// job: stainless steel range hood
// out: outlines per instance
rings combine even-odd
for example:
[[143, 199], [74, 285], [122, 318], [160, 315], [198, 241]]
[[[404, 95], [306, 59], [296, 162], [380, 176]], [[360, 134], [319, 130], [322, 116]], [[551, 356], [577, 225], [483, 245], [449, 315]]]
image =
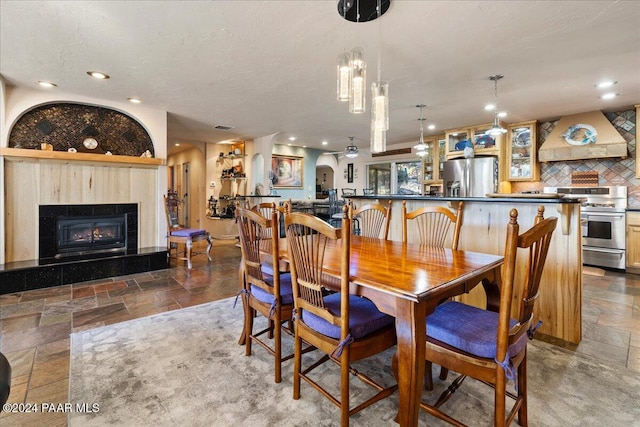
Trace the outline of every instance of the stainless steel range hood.
[[605, 158], [616, 157], [627, 158], [627, 143], [600, 110], [561, 117], [556, 126], [539, 149], [538, 159], [543, 162]]

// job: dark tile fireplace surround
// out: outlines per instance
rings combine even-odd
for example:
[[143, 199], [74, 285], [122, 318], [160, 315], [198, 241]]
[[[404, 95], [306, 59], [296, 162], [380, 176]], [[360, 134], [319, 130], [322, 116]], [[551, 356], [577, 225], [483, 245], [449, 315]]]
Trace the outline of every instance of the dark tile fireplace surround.
[[0, 266], [0, 294], [4, 294], [143, 272], [168, 268], [166, 248], [156, 247], [137, 249], [138, 239], [138, 205], [134, 204], [64, 205], [43, 205], [39, 207], [39, 260], [11, 262]]

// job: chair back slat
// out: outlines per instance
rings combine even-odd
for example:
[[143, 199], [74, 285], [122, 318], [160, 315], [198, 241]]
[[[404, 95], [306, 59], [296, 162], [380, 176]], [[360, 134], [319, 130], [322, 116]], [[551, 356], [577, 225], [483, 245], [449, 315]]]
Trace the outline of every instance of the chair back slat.
[[451, 240], [451, 249], [457, 249], [462, 222], [463, 202], [458, 203], [457, 215], [445, 207], [433, 206], [427, 206], [419, 208], [411, 212], [407, 212], [406, 201], [403, 201], [402, 209], [403, 221], [403, 241], [408, 242], [408, 234], [409, 222], [410, 220], [416, 232], [411, 235], [418, 234], [420, 244], [435, 247], [445, 247], [449, 238]]

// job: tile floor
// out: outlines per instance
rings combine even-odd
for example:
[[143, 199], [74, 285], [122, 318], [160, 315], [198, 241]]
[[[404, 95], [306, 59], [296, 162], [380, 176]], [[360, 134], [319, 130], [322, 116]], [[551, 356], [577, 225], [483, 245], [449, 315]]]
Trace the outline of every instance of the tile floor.
[[[196, 257], [192, 271], [182, 267], [147, 273], [0, 296], [0, 349], [9, 359], [13, 370], [10, 402], [65, 403], [68, 399], [70, 333], [234, 296], [238, 290], [237, 270], [241, 253], [234, 241], [216, 241], [213, 250], [214, 262], [208, 263], [201, 257]], [[583, 341], [577, 346], [561, 344], [575, 351], [590, 355], [613, 365], [619, 365], [640, 372], [640, 276], [592, 269], [597, 275], [584, 275], [583, 310]], [[1, 412], [0, 423], [3, 427], [43, 425], [52, 426], [65, 426], [67, 416], [63, 413], [18, 414]]]

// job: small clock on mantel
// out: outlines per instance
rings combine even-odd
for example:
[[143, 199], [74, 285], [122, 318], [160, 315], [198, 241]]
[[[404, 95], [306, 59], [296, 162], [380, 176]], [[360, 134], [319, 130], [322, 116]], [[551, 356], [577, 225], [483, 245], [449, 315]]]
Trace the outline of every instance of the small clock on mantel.
[[104, 154], [104, 152], [99, 146], [98, 142], [95, 138], [89, 137], [84, 139], [78, 151], [80, 152], [87, 153]]

